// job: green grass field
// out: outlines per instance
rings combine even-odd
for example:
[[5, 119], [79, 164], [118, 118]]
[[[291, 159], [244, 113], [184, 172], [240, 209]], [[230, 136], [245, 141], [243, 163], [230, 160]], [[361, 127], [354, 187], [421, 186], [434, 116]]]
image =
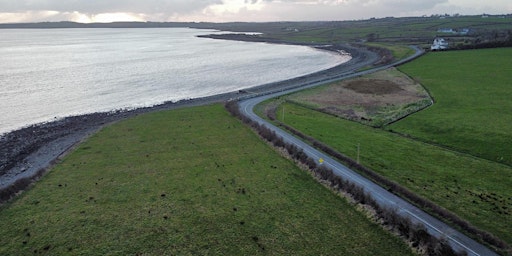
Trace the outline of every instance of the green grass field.
[[0, 208], [0, 255], [62, 254], [85, 255], [205, 255], [250, 255], [259, 254], [282, 255], [407, 255], [412, 253], [403, 242], [367, 219], [365, 215], [313, 179], [310, 174], [297, 168], [293, 162], [282, 157], [237, 120], [230, 116], [220, 104], [143, 115], [108, 126], [79, 146], [31, 189], [12, 202]]
[[[378, 129], [373, 128], [354, 122], [338, 118], [293, 104], [283, 104], [278, 111], [282, 111], [283, 105], [285, 109], [285, 123], [327, 144], [353, 159], [357, 159], [357, 147], [360, 146], [360, 162], [380, 174], [406, 187], [416, 193], [455, 213], [481, 229], [486, 230], [496, 235], [508, 243], [512, 243], [512, 201], [511, 192], [512, 184], [511, 167], [451, 151], [410, 139]], [[278, 115], [279, 120], [283, 115]]]
[[[512, 115], [510, 114], [512, 93], [511, 61], [512, 49], [485, 50], [433, 53], [399, 68], [425, 85], [436, 101], [435, 105], [386, 128], [407, 135], [403, 136], [381, 129], [377, 129], [321, 113], [301, 106], [308, 104], [282, 104], [277, 111], [277, 118], [282, 119], [282, 107], [285, 107], [285, 122], [305, 133], [335, 148], [356, 160], [357, 154], [357, 145], [360, 145], [360, 157], [362, 164], [455, 213], [479, 228], [494, 234], [508, 243], [512, 245], [512, 181], [510, 161], [512, 154], [510, 124], [512, 124]], [[419, 138], [414, 140], [407, 136]]]
[[400, 70], [406, 73], [424, 85], [435, 99], [435, 104], [430, 108], [409, 117], [388, 127], [389, 129], [418, 138], [422, 140], [447, 146], [453, 149], [512, 166], [512, 75], [512, 48], [495, 49], [433, 53], [400, 67]]

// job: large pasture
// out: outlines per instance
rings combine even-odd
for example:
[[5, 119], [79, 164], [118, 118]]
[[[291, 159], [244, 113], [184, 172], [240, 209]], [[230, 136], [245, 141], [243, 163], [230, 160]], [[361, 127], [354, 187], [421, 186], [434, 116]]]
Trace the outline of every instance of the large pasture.
[[408, 74], [427, 88], [435, 100], [435, 104], [430, 108], [409, 117], [388, 127], [394, 131], [412, 136], [421, 140], [445, 146], [455, 150], [512, 166], [512, 75], [512, 48], [478, 50], [431, 53], [415, 61], [400, 67], [400, 70]]
[[345, 200], [321, 185], [310, 175], [272, 149], [239, 121], [228, 114], [220, 104], [142, 115], [107, 127], [77, 148], [31, 189], [0, 209], [0, 255], [30, 255], [37, 254], [60, 255], [239, 255], [410, 255], [411, 251], [402, 241], [371, 221]]

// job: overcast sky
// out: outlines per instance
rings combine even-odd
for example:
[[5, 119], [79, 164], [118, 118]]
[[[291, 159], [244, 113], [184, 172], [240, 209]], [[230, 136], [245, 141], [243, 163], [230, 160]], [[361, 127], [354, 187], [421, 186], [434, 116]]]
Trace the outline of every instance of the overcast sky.
[[388, 17], [419, 16], [437, 14], [465, 14], [469, 15], [478, 14], [505, 14], [512, 13], [512, 0], [345, 0], [0, 0], [0, 23], [24, 22], [59, 21], [94, 22], [133, 21], [207, 21], [214, 22], [247, 21], [259, 22], [266, 21], [304, 21], [347, 20]]

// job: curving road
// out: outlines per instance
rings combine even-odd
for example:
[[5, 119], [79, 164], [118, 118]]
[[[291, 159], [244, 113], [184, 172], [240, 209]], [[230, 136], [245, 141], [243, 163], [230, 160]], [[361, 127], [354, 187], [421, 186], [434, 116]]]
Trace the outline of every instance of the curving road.
[[391, 208], [397, 210], [398, 214], [409, 218], [414, 223], [423, 224], [431, 235], [440, 238], [445, 238], [455, 251], [466, 251], [468, 255], [497, 255], [496, 253], [437, 219], [428, 214], [399, 197], [391, 193], [369, 180], [343, 165], [326, 154], [312, 147], [299, 139], [275, 126], [256, 115], [253, 110], [256, 105], [265, 100], [293, 92], [331, 82], [354, 77], [378, 71], [407, 62], [425, 53], [418, 48], [414, 48], [417, 52], [412, 56], [396, 63], [357, 73], [353, 71], [368, 64], [366, 63], [348, 63], [352, 66], [352, 71], [336, 75], [326, 78], [320, 78], [315, 81], [310, 81], [299, 84], [290, 89], [263, 95], [254, 95], [240, 99], [239, 104], [240, 109], [244, 115], [255, 121], [268, 127], [282, 137], [285, 142], [293, 144], [302, 149], [310, 157], [317, 160], [321, 158], [324, 160], [323, 164], [332, 169], [335, 174], [360, 186], [367, 192], [382, 206]]

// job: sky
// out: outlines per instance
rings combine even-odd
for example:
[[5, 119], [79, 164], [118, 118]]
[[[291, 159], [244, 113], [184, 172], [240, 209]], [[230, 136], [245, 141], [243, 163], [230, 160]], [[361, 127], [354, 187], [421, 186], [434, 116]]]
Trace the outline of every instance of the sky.
[[465, 15], [494, 14], [507, 14], [512, 13], [512, 0], [359, 0], [0, 0], [0, 23], [40, 22], [51, 21], [72, 21], [85, 23], [98, 22], [131, 21], [148, 21], [163, 22], [167, 21], [184, 22], [230, 22], [234, 21], [253, 22], [278, 21], [321, 21], [356, 20], [373, 18], [419, 16], [437, 14], [461, 14]]

